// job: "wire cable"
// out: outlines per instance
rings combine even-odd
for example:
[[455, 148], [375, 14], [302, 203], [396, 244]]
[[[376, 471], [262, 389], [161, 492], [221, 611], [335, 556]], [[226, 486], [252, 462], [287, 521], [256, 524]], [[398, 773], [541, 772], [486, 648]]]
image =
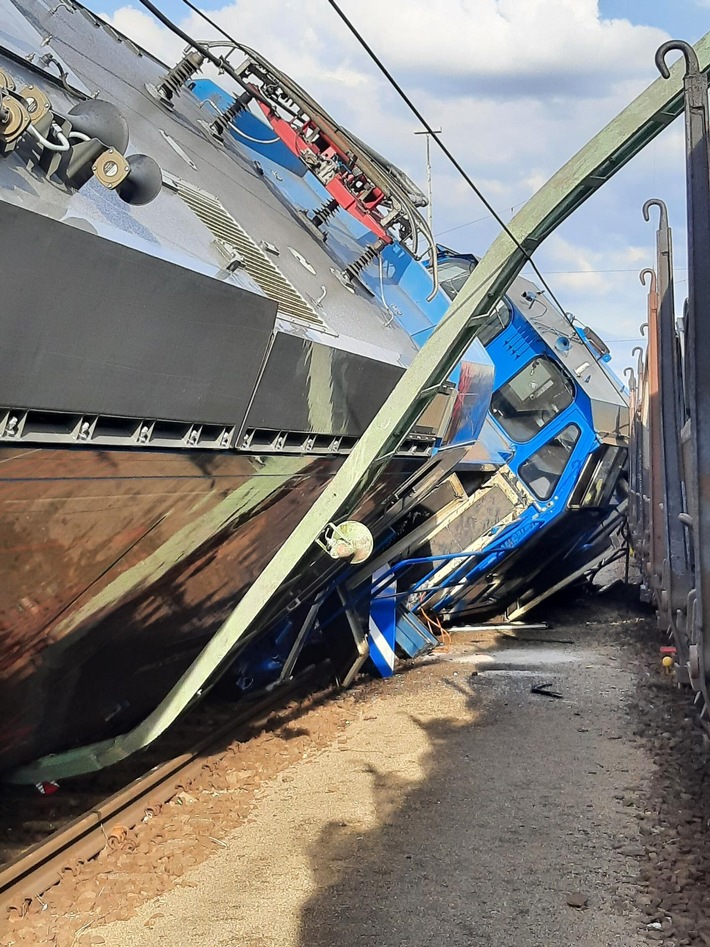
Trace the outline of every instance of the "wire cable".
[[[193, 38], [178, 26], [150, 0], [139, 0], [142, 6], [149, 10], [160, 22], [197, 51], [220, 70], [227, 73], [238, 85], [256, 99], [267, 105], [271, 104], [258, 92], [249, 86], [231, 66], [225, 58], [216, 56], [207, 48]], [[220, 30], [227, 38], [237, 46], [241, 45], [227, 34]], [[213, 22], [206, 17], [209, 23]], [[189, 0], [183, 0], [186, 4]], [[188, 4], [193, 10], [192, 4]]]
[[[442, 231], [437, 232], [436, 236], [442, 236], [448, 233], [471, 226], [480, 222], [491, 219], [492, 215], [488, 214], [475, 219], [455, 226]], [[526, 201], [522, 201], [510, 208], [511, 213], [526, 203]]]
[[183, 3], [194, 12], [196, 13], [219, 33], [231, 42], [237, 43], [238, 42], [197, 6], [189, 0], [182, 0]]
[[[426, 120], [410, 98], [344, 12], [335, 0], [325, 0], [331, 7], [393, 87], [411, 111], [418, 119], [453, 166], [459, 173], [500, 226], [525, 256], [551, 298], [564, 315], [565, 310], [545, 280], [529, 253], [523, 247], [497, 212], [452, 153]], [[192, 7], [190, 0], [183, 1]]]

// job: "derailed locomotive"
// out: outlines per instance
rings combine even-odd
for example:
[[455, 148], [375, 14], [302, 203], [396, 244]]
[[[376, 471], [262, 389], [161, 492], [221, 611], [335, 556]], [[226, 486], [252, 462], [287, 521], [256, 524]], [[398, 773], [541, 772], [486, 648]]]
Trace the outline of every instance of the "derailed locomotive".
[[[392, 674], [396, 655], [412, 656], [433, 647], [442, 621], [481, 621], [502, 616], [516, 620], [569, 583], [589, 579], [598, 568], [623, 554], [622, 528], [627, 502], [628, 399], [623, 385], [609, 368], [607, 348], [591, 329], [578, 327], [526, 279], [518, 278], [476, 336], [494, 361], [495, 377], [488, 413], [478, 438], [446, 478], [434, 485], [396, 529], [383, 533], [369, 562], [349, 568], [310, 616], [312, 635], [354, 640], [353, 666], [359, 669], [368, 654], [377, 673]], [[442, 296], [452, 299], [476, 263], [476, 258], [439, 247], [438, 266]], [[255, 668], [246, 653], [239, 665], [241, 680], [250, 680]], [[262, 674], [269, 662], [280, 663], [261, 643], [259, 650]], [[407, 282], [398, 271], [400, 285]]]

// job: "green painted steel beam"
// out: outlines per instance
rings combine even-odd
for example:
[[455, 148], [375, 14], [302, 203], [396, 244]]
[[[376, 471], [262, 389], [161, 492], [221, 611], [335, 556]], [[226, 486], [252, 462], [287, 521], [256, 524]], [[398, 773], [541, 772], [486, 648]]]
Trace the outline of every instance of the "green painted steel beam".
[[[43, 758], [9, 774], [11, 781], [34, 782], [49, 778], [64, 778], [99, 769], [122, 759], [152, 742], [179, 716], [211, 678], [258, 618], [280, 586], [294, 573], [328, 523], [347, 516], [393, 451], [397, 448], [424, 407], [461, 358], [485, 318], [523, 268], [529, 255], [573, 212], [683, 111], [684, 60], [680, 59], [671, 70], [670, 79], [657, 79], [563, 166], [520, 210], [508, 226], [515, 239], [502, 231], [493, 242], [443, 318], [390, 395], [337, 474], [198, 657], [156, 709], [130, 732], [115, 738]], [[702, 72], [710, 71], [710, 32], [694, 46]]]

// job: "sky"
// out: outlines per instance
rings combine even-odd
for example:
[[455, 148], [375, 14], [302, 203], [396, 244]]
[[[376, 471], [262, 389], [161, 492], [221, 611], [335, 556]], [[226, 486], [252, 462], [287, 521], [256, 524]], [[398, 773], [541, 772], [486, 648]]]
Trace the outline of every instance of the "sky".
[[[654, 53], [669, 38], [696, 41], [710, 29], [710, 0], [356, 0], [340, 0], [344, 10], [434, 128], [442, 128], [442, 138], [505, 222], [556, 170], [655, 78]], [[631, 363], [631, 349], [641, 341], [640, 328], [646, 313], [646, 293], [637, 274], [655, 260], [656, 211], [650, 224], [643, 221], [641, 209], [646, 198], [657, 197], [667, 201], [674, 240], [676, 295], [680, 305], [686, 290], [684, 137], [682, 119], [677, 120], [574, 214], [536, 251], [535, 260], [564, 308], [608, 340], [618, 372]], [[203, 0], [201, 8], [239, 41], [260, 51], [313, 95], [335, 118], [405, 170], [424, 190], [426, 181], [424, 138], [413, 134], [420, 125], [383, 78], [325, 0]], [[482, 255], [498, 232], [498, 224], [437, 148], [432, 146], [434, 232], [441, 244]], [[172, 66], [184, 45], [135, 0], [88, 0], [94, 10]], [[197, 40], [212, 38], [211, 28], [179, 0], [155, 0], [162, 10]]]

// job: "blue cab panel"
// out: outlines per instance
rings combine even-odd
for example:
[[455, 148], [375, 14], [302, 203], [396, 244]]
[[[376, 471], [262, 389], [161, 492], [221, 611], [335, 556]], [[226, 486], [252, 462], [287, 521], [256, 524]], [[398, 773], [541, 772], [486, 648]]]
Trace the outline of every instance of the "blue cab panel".
[[[458, 551], [446, 533], [431, 540], [426, 550], [433, 556], [461, 551], [460, 559], [434, 566], [423, 605], [442, 617], [483, 619], [506, 612], [519, 616], [608, 549], [612, 532], [619, 526], [625, 502], [624, 475], [628, 429], [628, 407], [624, 388], [606, 363], [607, 348], [589, 328], [580, 329], [529, 281], [518, 277], [504, 301], [479, 334], [495, 366], [494, 390], [483, 430], [490, 441], [497, 435], [507, 447], [507, 458], [485, 489], [498, 504], [487, 504], [486, 493], [463, 513], [468, 528], [457, 530]], [[453, 299], [476, 264], [475, 257], [440, 248], [439, 268], [442, 287]]]
[[[276, 163], [301, 178], [307, 174], [307, 168], [274, 134], [271, 128], [246, 108], [234, 118], [229, 131], [236, 141], [256, 154]], [[206, 104], [206, 117], [212, 118], [217, 113], [227, 108], [232, 104], [234, 97], [226, 92], [210, 79], [200, 79], [189, 82], [188, 86], [196, 97]]]

